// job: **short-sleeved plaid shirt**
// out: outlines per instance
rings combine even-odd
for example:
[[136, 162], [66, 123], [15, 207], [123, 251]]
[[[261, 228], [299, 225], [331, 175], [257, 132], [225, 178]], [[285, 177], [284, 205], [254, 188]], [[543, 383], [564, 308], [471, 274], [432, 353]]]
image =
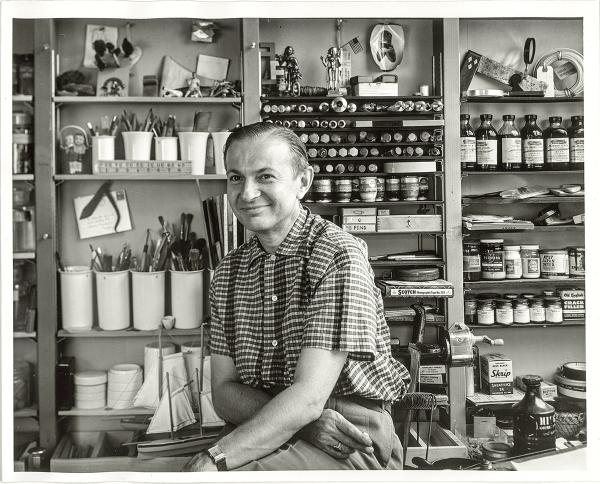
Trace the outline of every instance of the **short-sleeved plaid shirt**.
[[211, 316], [211, 350], [213, 354], [227, 355], [233, 359], [242, 383], [263, 389], [279, 386], [289, 387], [293, 382], [298, 359], [302, 348], [318, 348], [348, 352], [348, 357], [332, 395], [357, 395], [376, 400], [395, 401], [403, 396], [410, 377], [405, 367], [391, 357], [389, 329], [384, 318], [381, 291], [374, 285], [372, 269], [368, 261], [366, 244], [328, 221], [303, 209], [289, 233], [273, 254], [268, 254], [255, 237], [227, 255], [216, 270], [210, 290]]

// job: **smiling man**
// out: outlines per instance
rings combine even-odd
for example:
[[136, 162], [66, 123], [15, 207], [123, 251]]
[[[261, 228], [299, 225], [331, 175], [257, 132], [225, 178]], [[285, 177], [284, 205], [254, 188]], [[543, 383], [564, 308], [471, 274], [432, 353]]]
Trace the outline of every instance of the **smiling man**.
[[214, 447], [195, 456], [185, 467], [190, 471], [232, 470], [373, 469], [402, 469], [401, 445], [394, 431], [390, 410], [392, 402], [402, 397], [410, 378], [406, 368], [391, 357], [388, 328], [384, 320], [381, 294], [375, 285], [364, 242], [302, 207], [300, 202], [312, 183], [313, 172], [307, 161], [306, 149], [293, 131], [268, 123], [257, 123], [239, 129], [230, 136], [225, 147], [228, 197], [233, 211], [244, 226], [256, 234], [252, 239], [227, 255], [216, 270], [210, 290], [212, 391], [216, 412], [234, 428], [221, 438]]

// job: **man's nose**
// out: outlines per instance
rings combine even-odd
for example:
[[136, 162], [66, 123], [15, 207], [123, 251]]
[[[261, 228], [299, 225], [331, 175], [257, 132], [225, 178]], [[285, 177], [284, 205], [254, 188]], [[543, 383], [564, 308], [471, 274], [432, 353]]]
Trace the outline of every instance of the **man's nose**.
[[260, 191], [256, 183], [251, 180], [246, 180], [244, 183], [241, 194], [242, 201], [251, 201], [256, 198], [260, 195]]

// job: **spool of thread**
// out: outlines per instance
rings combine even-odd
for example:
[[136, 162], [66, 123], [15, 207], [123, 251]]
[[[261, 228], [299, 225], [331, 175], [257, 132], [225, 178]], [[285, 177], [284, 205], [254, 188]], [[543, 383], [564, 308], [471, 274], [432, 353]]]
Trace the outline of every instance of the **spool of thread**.
[[[158, 342], [152, 342], [154, 343], [147, 344], [144, 349], [144, 379], [148, 378], [147, 372], [154, 366], [158, 364], [158, 357], [159, 353], [158, 348]], [[174, 344], [170, 343], [162, 343], [162, 352], [163, 356], [169, 355], [175, 353], [175, 348]]]

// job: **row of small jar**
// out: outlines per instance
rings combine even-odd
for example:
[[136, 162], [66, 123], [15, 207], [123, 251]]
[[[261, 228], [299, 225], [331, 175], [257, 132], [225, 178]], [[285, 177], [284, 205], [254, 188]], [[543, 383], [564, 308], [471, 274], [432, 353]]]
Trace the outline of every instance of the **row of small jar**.
[[490, 325], [496, 324], [503, 325], [539, 323], [563, 323], [563, 310], [561, 298], [555, 295], [553, 291], [547, 291], [544, 295], [526, 294], [506, 294], [502, 297], [498, 294], [481, 294], [477, 296], [465, 296], [464, 305], [465, 324]]
[[391, 176], [385, 177], [364, 176], [353, 178], [344, 178], [340, 177], [332, 178], [322, 177], [314, 179], [311, 189], [307, 194], [304, 201], [325, 202], [345, 202], [358, 201], [362, 202], [385, 201], [408, 201], [427, 200], [429, 195], [429, 181], [428, 177], [410, 176]]
[[465, 281], [516, 279], [524, 278], [529, 279], [554, 279], [583, 278], [585, 274], [585, 248], [579, 247], [572, 247], [561, 249], [552, 249], [540, 250], [538, 244], [518, 245], [504, 245], [504, 239], [485, 239], [480, 241], [464, 241], [463, 246], [463, 277]]

